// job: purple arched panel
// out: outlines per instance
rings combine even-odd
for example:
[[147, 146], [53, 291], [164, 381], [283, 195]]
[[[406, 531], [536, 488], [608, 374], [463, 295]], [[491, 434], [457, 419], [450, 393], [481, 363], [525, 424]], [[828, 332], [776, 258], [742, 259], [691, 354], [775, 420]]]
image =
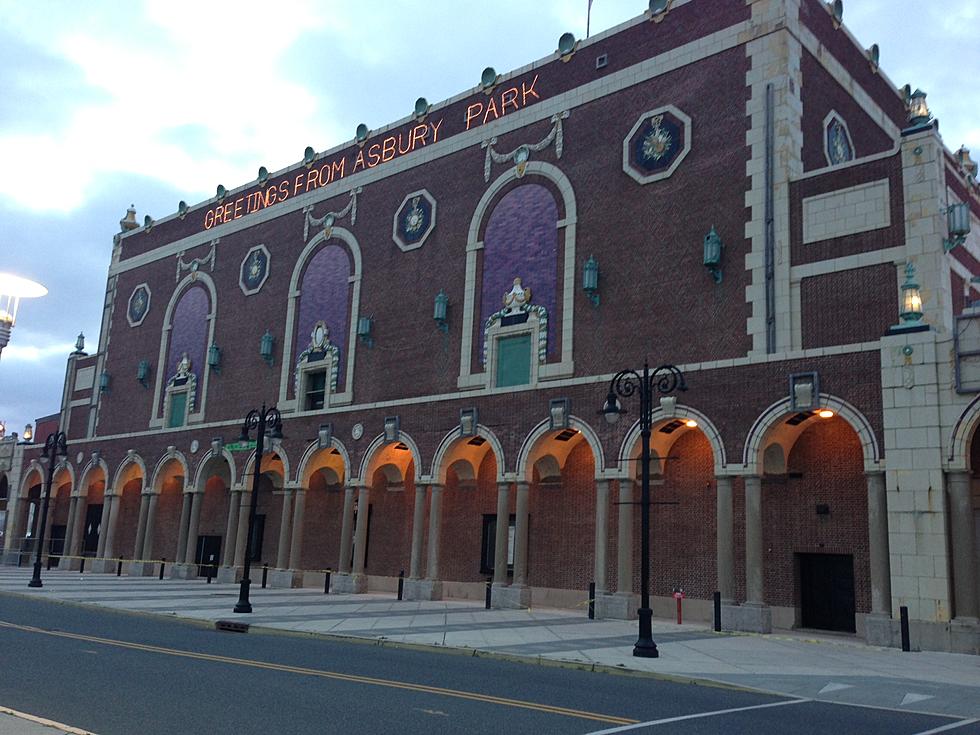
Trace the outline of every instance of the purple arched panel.
[[514, 278], [520, 276], [524, 287], [532, 290], [531, 303], [543, 305], [548, 311], [548, 354], [554, 351], [556, 326], [560, 320], [556, 297], [558, 240], [558, 207], [552, 195], [545, 187], [534, 184], [525, 184], [514, 189], [502, 198], [491, 214], [485, 231], [483, 262], [483, 280], [481, 294], [481, 320], [478, 326], [480, 347], [484, 342], [483, 328], [488, 317], [502, 308], [504, 294], [512, 289]]
[[299, 287], [301, 291], [293, 360], [309, 345], [311, 332], [315, 323], [322, 319], [328, 327], [330, 341], [339, 347], [340, 357], [338, 388], [343, 385], [346, 356], [346, 341], [349, 329], [348, 319], [349, 283], [351, 272], [349, 256], [343, 248], [335, 245], [328, 245], [315, 254], [308, 264]]
[[164, 372], [164, 381], [175, 375], [182, 354], [186, 351], [191, 363], [191, 370], [200, 382], [202, 378], [207, 347], [208, 327], [208, 316], [210, 312], [210, 299], [207, 290], [202, 286], [195, 285], [188, 289], [180, 298], [172, 314], [170, 341], [167, 363]]

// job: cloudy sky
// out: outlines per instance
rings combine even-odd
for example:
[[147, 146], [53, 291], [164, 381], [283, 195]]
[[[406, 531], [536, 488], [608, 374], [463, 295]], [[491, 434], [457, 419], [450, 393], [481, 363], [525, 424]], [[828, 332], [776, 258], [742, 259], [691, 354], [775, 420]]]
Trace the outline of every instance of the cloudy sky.
[[[300, 159], [307, 144], [321, 151], [350, 139], [358, 122], [376, 128], [409, 114], [418, 95], [435, 102], [472, 88], [486, 65], [502, 73], [551, 53], [563, 31], [585, 36], [587, 0], [498, 0], [480, 3], [455, 0], [288, 0], [224, 3], [176, 0], [87, 0], [0, 0], [0, 268], [43, 282], [50, 290], [48, 297], [23, 303], [11, 342], [0, 357], [0, 420], [19, 433], [35, 417], [58, 411], [66, 358], [79, 331], [84, 331], [90, 351], [95, 349], [112, 237], [129, 203], [142, 215], [167, 216], [181, 199], [194, 203], [212, 195], [218, 182], [232, 188], [253, 179], [260, 164], [274, 171]], [[947, 145], [953, 149], [964, 143], [980, 158], [980, 55], [974, 32], [980, 20], [978, 0], [942, 0], [914, 4], [909, 0], [845, 0], [845, 23], [864, 46], [879, 43], [882, 68], [895, 83], [925, 88]], [[643, 12], [647, 0], [594, 0], [591, 29], [598, 32]]]

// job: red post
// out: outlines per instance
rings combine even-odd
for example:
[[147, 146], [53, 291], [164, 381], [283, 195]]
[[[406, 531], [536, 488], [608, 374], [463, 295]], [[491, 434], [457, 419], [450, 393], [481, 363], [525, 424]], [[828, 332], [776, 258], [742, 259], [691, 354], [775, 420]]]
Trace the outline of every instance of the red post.
[[682, 589], [675, 589], [673, 595], [676, 601], [677, 611], [677, 624], [680, 625], [682, 624], [682, 601], [685, 596]]

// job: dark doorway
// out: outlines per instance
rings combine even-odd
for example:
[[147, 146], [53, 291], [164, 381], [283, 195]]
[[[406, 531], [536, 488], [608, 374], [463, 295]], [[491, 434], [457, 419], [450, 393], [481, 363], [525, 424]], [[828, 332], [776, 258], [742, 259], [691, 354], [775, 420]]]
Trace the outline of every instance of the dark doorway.
[[82, 554], [88, 556], [95, 556], [98, 549], [99, 537], [103, 506], [102, 504], [87, 505], [83, 541]]
[[801, 626], [807, 628], [846, 632], [855, 632], [855, 604], [853, 556], [837, 554], [798, 554], [799, 569], [801, 617]]
[[216, 569], [220, 558], [221, 542], [221, 536], [217, 535], [206, 535], [198, 537], [196, 556], [196, 562], [199, 568], [198, 573], [199, 576], [207, 576], [207, 568], [212, 566]]
[[51, 559], [50, 563], [53, 568], [59, 566], [60, 558], [64, 551], [64, 544], [66, 532], [66, 525], [53, 525], [51, 529], [51, 535], [49, 547], [49, 555]]

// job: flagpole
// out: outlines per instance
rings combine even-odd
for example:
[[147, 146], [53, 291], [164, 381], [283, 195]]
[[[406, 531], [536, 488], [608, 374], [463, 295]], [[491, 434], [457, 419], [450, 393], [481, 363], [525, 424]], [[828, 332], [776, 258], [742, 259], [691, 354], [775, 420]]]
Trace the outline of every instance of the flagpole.
[[586, 38], [589, 38], [590, 34], [590, 22], [591, 8], [593, 0], [588, 0], [587, 21], [587, 27]]

